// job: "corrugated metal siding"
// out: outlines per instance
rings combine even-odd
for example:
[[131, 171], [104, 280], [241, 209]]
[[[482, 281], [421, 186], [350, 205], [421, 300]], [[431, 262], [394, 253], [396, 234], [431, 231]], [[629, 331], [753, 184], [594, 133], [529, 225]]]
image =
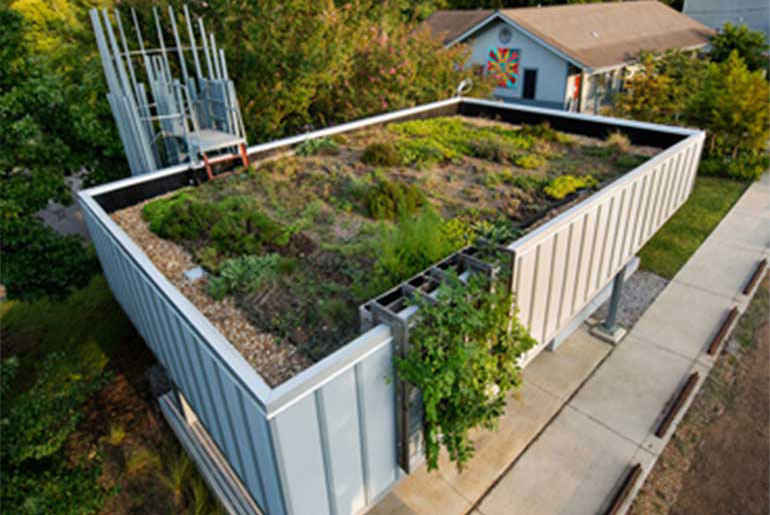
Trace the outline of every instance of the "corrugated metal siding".
[[165, 368], [172, 381], [182, 391], [212, 439], [263, 510], [271, 514], [285, 514], [282, 491], [278, 479], [268, 420], [253, 395], [203, 340], [187, 320], [180, 316], [170, 302], [141, 270], [95, 217], [84, 202], [85, 218], [107, 280], [116, 298], [148, 345]]
[[519, 317], [540, 344], [521, 359], [525, 365], [604, 288], [620, 270], [685, 201], [691, 192], [703, 143], [703, 134], [691, 137], [658, 155], [640, 167], [510, 246], [515, 253], [514, 281]]
[[374, 350], [327, 382], [307, 391], [304, 395], [270, 418], [275, 449], [281, 468], [281, 479], [286, 491], [289, 513], [304, 514], [352, 514], [360, 511], [394, 484], [398, 477], [398, 465], [396, 455], [396, 411], [393, 382], [392, 341], [388, 334]]

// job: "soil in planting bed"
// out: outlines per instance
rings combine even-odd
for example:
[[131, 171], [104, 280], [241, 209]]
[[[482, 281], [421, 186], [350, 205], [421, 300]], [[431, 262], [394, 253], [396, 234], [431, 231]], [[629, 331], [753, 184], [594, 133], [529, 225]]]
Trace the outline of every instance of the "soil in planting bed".
[[[186, 188], [113, 213], [113, 218], [139, 244], [159, 269], [212, 321], [273, 386], [350, 341], [358, 332], [357, 306], [480, 237], [506, 244], [659, 152], [657, 148], [632, 146], [621, 133], [602, 140], [557, 132], [546, 125], [516, 126], [491, 120], [455, 116], [397, 123], [304, 143], [292, 155], [279, 157], [194, 188]], [[200, 265], [207, 271], [205, 278], [189, 282], [182, 273]]]

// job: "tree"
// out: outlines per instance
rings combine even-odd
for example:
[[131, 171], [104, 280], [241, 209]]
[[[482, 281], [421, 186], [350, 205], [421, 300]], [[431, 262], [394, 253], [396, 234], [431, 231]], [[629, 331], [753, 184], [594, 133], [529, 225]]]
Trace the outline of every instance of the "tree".
[[0, 445], [0, 462], [3, 472], [3, 480], [0, 484], [0, 498], [5, 512], [34, 514], [55, 513], [81, 515], [99, 512], [108, 493], [97, 481], [100, 471], [98, 461], [88, 456], [67, 456], [64, 449], [66, 441], [83, 415], [83, 403], [105, 385], [110, 376], [105, 373], [87, 373], [83, 370], [68, 370], [64, 353], [49, 354], [43, 362], [38, 375], [31, 388], [14, 396], [10, 395], [18, 361], [15, 356], [0, 363], [0, 382], [2, 394], [2, 415], [0, 419], [3, 435]]
[[710, 54], [711, 61], [722, 62], [727, 60], [733, 51], [737, 51], [739, 56], [743, 59], [749, 70], [768, 69], [768, 60], [767, 53], [770, 48], [766, 35], [759, 31], [750, 30], [746, 25], [737, 26], [727, 22], [718, 33], [710, 41], [712, 48]]
[[751, 71], [736, 50], [721, 62], [712, 62], [679, 52], [669, 53], [659, 56], [644, 54], [639, 57], [640, 69], [627, 81], [625, 90], [616, 97], [613, 114], [648, 121], [698, 127], [707, 131], [706, 156], [702, 170], [745, 179], [755, 179], [767, 166], [767, 142], [770, 135], [770, 114], [766, 108], [770, 90], [762, 70]]
[[34, 214], [52, 202], [67, 204], [71, 202], [71, 195], [64, 176], [83, 167], [86, 162], [72, 134], [75, 122], [65, 83], [56, 75], [48, 72], [29, 52], [25, 36], [25, 24], [20, 15], [5, 7], [0, 7], [0, 23], [3, 27], [0, 57], [0, 145], [4, 152], [0, 153], [0, 233], [3, 250], [0, 272], [9, 296], [29, 299], [44, 295], [62, 297], [75, 287], [84, 286], [97, 268], [95, 259], [76, 237], [62, 237], [43, 224]]
[[[252, 141], [262, 141], [385, 111], [449, 97], [461, 80], [471, 75], [463, 69], [462, 46], [450, 51], [444, 51], [441, 44], [414, 32], [416, 25], [403, 17], [409, 2], [387, 3], [371, 0], [344, 3], [310, 0], [228, 0], [214, 0], [195, 10], [204, 16], [227, 55], [230, 74], [236, 85], [246, 128]], [[476, 80], [476, 94], [483, 96], [492, 90], [483, 80]]]
[[736, 159], [741, 153], [751, 156], [757, 156], [767, 149], [767, 143], [770, 136], [770, 114], [767, 108], [767, 101], [770, 94], [770, 88], [761, 71], [750, 71], [737, 50], [733, 50], [725, 61], [708, 65], [708, 72], [701, 89], [696, 91], [687, 106], [686, 119], [695, 125], [707, 129], [708, 133], [707, 149], [709, 155]]

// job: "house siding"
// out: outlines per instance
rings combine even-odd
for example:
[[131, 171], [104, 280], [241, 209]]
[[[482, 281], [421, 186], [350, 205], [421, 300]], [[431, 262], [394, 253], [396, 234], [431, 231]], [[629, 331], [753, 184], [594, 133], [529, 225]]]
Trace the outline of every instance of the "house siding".
[[[515, 88], [497, 87], [493, 94], [502, 100], [526, 103], [547, 107], [562, 108], [564, 105], [568, 71], [569, 66], [567, 61], [526, 34], [500, 20], [496, 20], [487, 25], [465, 42], [472, 48], [472, 53], [467, 66], [483, 66], [486, 70], [487, 56], [490, 49], [496, 47], [502, 47], [519, 49], [520, 53], [519, 74], [519, 81]], [[526, 69], [538, 69], [538, 74], [534, 101], [522, 99], [524, 71]], [[512, 38], [508, 43], [502, 44], [498, 38], [499, 30], [507, 25], [512, 28]]]

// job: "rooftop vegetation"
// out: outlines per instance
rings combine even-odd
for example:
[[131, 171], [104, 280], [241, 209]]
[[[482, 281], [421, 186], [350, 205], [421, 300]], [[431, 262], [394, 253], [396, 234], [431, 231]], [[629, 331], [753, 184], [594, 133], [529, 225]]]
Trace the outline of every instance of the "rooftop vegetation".
[[264, 162], [259, 167], [196, 187], [186, 188], [143, 205], [142, 214], [153, 233], [183, 246], [208, 272], [208, 295], [217, 301], [230, 296], [255, 326], [297, 346], [314, 361], [353, 338], [357, 331], [357, 306], [481, 237], [504, 244], [519, 236], [527, 224], [574, 194], [587, 191], [644, 161], [651, 150], [633, 148], [623, 135], [613, 135], [605, 141], [570, 135], [553, 130], [547, 125], [517, 126], [486, 120], [449, 117], [410, 121], [333, 138], [307, 141], [295, 149], [295, 155]]

